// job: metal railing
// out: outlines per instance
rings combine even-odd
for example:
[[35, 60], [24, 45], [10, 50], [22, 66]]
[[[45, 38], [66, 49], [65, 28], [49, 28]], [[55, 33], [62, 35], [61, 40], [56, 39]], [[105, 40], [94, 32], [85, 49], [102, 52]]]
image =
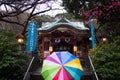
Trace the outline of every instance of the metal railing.
[[26, 72], [25, 73], [23, 80], [27, 80], [31, 77], [29, 76], [28, 78], [29, 71], [33, 62], [35, 58], [35, 56], [33, 56], [28, 67]]
[[88, 54], [88, 58], [90, 62], [90, 66], [91, 65], [93, 72], [94, 70], [94, 73], [96, 80], [99, 80], [96, 72], [93, 64], [90, 56]]

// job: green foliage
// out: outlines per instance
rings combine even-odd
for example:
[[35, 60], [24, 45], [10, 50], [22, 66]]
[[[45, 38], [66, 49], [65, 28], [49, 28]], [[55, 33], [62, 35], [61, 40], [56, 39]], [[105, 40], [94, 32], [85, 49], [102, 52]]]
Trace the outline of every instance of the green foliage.
[[61, 0], [63, 1], [63, 5], [69, 13], [73, 13], [76, 17], [77, 19], [80, 15], [79, 14], [80, 12], [79, 11], [81, 6], [79, 0]]
[[[11, 32], [13, 31], [9, 30], [0, 29], [0, 80], [22, 80], [23, 76], [23, 74], [25, 67], [27, 59], [25, 56], [26, 55], [21, 55], [18, 51], [19, 47], [18, 49], [18, 43], [16, 42], [15, 35]], [[22, 54], [24, 54], [23, 52]]]
[[[113, 79], [118, 80], [120, 79], [120, 57], [119, 53], [120, 55], [120, 47], [117, 43], [116, 45], [116, 42], [109, 44], [100, 44], [96, 46], [92, 49], [90, 50], [90, 54], [92, 57], [94, 66], [95, 66], [96, 71], [98, 74], [100, 80], [108, 80], [106, 79], [111, 80], [115, 80]], [[120, 42], [120, 39], [119, 37], [119, 40], [117, 40], [116, 40], [118, 44], [118, 41]]]
[[76, 14], [76, 18], [82, 18], [86, 20], [88, 20], [92, 18], [96, 18], [100, 24], [105, 24], [107, 22], [111, 23], [114, 22], [119, 22], [120, 18], [120, 1], [118, 0], [61, 0], [63, 1], [63, 5], [66, 9], [67, 11], [74, 14], [75, 16]]
[[70, 13], [60, 13], [55, 16], [55, 17], [59, 16], [64, 17], [72, 21], [72, 20], [75, 21], [81, 21], [81, 19], [80, 18], [76, 18], [76, 16]]

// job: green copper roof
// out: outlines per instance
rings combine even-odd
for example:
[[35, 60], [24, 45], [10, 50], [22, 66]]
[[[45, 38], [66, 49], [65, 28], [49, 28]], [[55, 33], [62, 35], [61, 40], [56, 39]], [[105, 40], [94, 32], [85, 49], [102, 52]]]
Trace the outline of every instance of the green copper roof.
[[52, 30], [53, 28], [62, 27], [64, 26], [69, 28], [71, 28], [69, 27], [74, 28], [78, 30], [89, 30], [89, 28], [86, 28], [83, 22], [75, 22], [69, 21], [69, 20], [65, 18], [60, 18], [62, 19], [58, 19], [57, 21], [50, 23], [52, 22], [47, 22], [42, 25], [40, 29], [39, 27], [38, 30], [43, 31]]

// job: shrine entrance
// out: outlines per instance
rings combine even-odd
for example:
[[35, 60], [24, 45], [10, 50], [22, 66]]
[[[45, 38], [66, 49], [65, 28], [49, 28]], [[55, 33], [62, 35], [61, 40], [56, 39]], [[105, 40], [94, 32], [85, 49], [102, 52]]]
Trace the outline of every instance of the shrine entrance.
[[61, 28], [63, 29], [58, 29], [53, 32], [52, 33], [52, 41], [53, 45], [52, 43], [53, 47], [53, 51], [68, 51], [72, 53], [74, 53], [73, 48], [75, 41], [74, 42], [75, 37], [74, 33], [75, 35], [75, 33], [66, 28]]
[[53, 51], [68, 51], [72, 53], [73, 53], [73, 45], [69, 43], [68, 44], [65, 40], [61, 40], [58, 44], [53, 45]]

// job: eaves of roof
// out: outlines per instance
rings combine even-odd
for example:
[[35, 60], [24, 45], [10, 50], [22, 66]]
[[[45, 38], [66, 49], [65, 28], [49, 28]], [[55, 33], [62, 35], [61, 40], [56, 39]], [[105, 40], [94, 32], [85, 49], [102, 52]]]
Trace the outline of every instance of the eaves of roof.
[[71, 22], [67, 19], [65, 18], [61, 18], [63, 19], [59, 19], [55, 22], [53, 22], [48, 25], [44, 25], [40, 28], [37, 29], [40, 31], [48, 31], [56, 28], [61, 27], [74, 28], [78, 30], [88, 30], [90, 29], [85, 27], [83, 22]]

